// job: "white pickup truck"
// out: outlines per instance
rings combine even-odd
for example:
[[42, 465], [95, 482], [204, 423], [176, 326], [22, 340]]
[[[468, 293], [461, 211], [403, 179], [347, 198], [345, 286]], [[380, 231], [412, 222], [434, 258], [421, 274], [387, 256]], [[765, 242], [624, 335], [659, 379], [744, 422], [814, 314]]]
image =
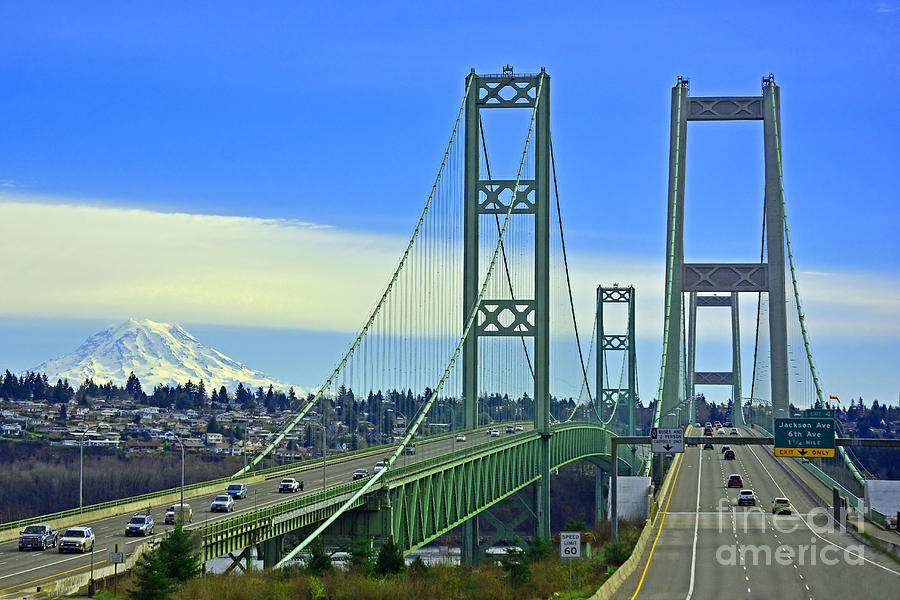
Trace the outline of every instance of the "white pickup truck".
[[299, 481], [293, 478], [283, 478], [279, 484], [278, 493], [294, 493], [298, 491], [303, 491], [304, 485], [302, 481]]

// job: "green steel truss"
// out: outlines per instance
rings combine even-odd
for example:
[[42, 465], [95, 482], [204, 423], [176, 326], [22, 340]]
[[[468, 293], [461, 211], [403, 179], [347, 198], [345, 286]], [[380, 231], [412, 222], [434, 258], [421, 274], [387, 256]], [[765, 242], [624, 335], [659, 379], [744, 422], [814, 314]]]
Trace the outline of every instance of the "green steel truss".
[[[541, 452], [548, 446], [539, 432], [530, 431], [506, 437], [392, 470], [385, 477], [383, 486], [362, 497], [334, 525], [327, 534], [376, 537], [392, 536], [404, 551], [416, 549], [539, 479], [542, 467]], [[265, 564], [272, 565], [279, 557], [282, 536], [322, 521], [332, 515], [365, 481], [339, 485], [198, 527], [202, 540], [202, 557], [204, 561], [227, 555], [256, 544], [266, 544]], [[549, 463], [553, 469], [578, 459], [588, 458], [608, 462], [612, 433], [601, 425], [593, 423], [566, 423], [553, 426], [549, 446]]]

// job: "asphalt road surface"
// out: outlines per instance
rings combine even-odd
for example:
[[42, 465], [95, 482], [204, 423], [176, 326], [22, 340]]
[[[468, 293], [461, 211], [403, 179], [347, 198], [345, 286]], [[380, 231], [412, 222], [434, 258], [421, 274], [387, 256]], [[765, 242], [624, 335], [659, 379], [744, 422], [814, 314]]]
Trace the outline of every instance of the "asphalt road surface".
[[[900, 597], [900, 566], [838, 529], [785, 472], [765, 446], [733, 446], [737, 460], [725, 461], [718, 445], [712, 450], [702, 450], [702, 446], [688, 447], [682, 458], [676, 460], [677, 475], [670, 498], [663, 498], [664, 519], [654, 532], [641, 563], [616, 594], [617, 599], [679, 600], [720, 598], [737, 599], [819, 600]], [[737, 506], [738, 488], [726, 488], [729, 474], [741, 474], [745, 488], [756, 491], [760, 508]], [[772, 501], [775, 497], [789, 497], [796, 511], [791, 515], [771, 515]]]
[[[48, 583], [60, 577], [91, 570], [91, 552], [84, 554], [58, 554], [57, 549], [18, 552], [17, 540], [0, 544], [0, 599], [20, 597], [20, 590]], [[248, 485], [247, 498], [235, 500], [235, 511], [231, 513], [209, 513], [209, 507], [216, 494], [186, 498], [193, 510], [193, 524], [224, 518], [244, 511], [290, 499], [293, 495], [277, 493], [279, 478], [269, 481]], [[96, 538], [93, 560], [95, 566], [106, 566], [109, 548], [118, 543], [129, 553], [147, 538], [124, 536], [124, 529], [132, 514], [126, 514], [80, 525], [93, 527]], [[416, 455], [402, 455], [394, 465], [400, 467], [489, 441], [484, 428], [473, 433], [468, 433], [466, 442], [456, 442], [454, 437], [434, 442], [417, 442]], [[352, 481], [352, 472], [359, 468], [367, 468], [372, 475], [377, 457], [364, 458], [326, 466], [327, 485], [331, 486]], [[323, 489], [322, 466], [293, 476], [303, 481], [305, 486], [303, 494]], [[173, 527], [164, 523], [165, 510], [171, 503], [150, 506], [155, 525], [154, 533], [150, 538], [157, 538]], [[500, 425], [501, 440], [507, 436], [504, 425]], [[391, 451], [385, 450], [384, 459], [391, 455]], [[532, 429], [530, 425], [523, 424], [526, 430]]]

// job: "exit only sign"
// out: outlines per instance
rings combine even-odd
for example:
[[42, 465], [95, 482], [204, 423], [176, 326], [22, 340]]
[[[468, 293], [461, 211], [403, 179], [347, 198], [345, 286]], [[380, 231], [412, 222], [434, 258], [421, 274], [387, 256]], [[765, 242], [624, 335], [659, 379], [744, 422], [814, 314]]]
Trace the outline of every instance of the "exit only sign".
[[789, 457], [835, 457], [834, 430], [834, 422], [830, 419], [798, 418], [775, 419], [774, 428], [774, 456]]

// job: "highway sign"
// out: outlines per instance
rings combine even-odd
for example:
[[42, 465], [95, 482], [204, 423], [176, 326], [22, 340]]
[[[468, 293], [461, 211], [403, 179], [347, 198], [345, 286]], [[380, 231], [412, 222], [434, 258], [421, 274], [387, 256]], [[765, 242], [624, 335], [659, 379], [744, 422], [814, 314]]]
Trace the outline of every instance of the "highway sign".
[[108, 562], [113, 563], [125, 563], [125, 554], [122, 550], [120, 544], [115, 544], [113, 548], [111, 548], [109, 554]]
[[805, 417], [807, 418], [830, 419], [834, 419], [834, 410], [830, 409], [805, 409]]
[[561, 558], [581, 558], [581, 532], [560, 532], [560, 554]]
[[835, 457], [834, 428], [834, 421], [830, 419], [798, 418], [775, 419], [774, 426], [774, 455], [781, 457], [810, 457]]
[[651, 440], [651, 451], [655, 453], [684, 453], [684, 433], [682, 428], [651, 428], [650, 436]]

